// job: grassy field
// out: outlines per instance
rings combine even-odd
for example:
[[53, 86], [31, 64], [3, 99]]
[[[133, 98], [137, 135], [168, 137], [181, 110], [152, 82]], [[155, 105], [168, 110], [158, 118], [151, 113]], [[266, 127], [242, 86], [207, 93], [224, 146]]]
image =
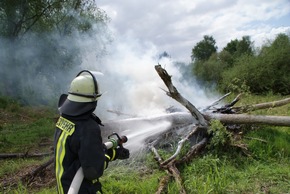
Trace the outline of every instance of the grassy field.
[[[290, 127], [256, 126], [248, 126], [244, 128], [243, 142], [248, 145], [247, 154], [243, 154], [240, 150], [228, 147], [223, 149], [215, 150], [208, 149], [207, 151], [186, 165], [178, 166], [186, 192], [193, 193], [290, 193]], [[54, 130], [54, 124], [57, 116], [56, 111], [45, 107], [22, 107], [15, 101], [5, 98], [0, 98], [0, 153], [36, 153], [51, 152]], [[156, 192], [160, 181], [167, 173], [159, 168], [153, 156], [150, 152], [145, 152], [127, 161], [114, 162], [109, 166], [101, 180], [103, 184], [103, 189], [105, 193], [117, 193], [121, 194], [136, 193], [150, 194]], [[47, 161], [51, 157], [42, 157], [44, 158], [26, 159], [10, 159], [0, 160], [0, 180], [1, 182], [0, 193], [56, 193], [52, 166], [46, 171], [51, 171], [41, 175], [35, 180], [30, 182], [24, 181], [20, 181], [20, 178], [31, 172], [34, 168]], [[243, 97], [237, 106], [241, 105], [272, 101], [281, 99], [284, 97], [271, 95], [261, 97], [259, 96], [248, 95]], [[257, 111], [251, 114], [283, 115], [290, 116], [290, 104], [282, 107]], [[166, 193], [172, 194], [179, 193], [179, 187], [172, 178], [169, 183]]]

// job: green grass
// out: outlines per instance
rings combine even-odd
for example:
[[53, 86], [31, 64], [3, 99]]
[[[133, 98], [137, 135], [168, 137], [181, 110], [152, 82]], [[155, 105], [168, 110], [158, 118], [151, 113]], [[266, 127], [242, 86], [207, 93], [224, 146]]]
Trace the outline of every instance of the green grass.
[[[248, 140], [251, 138], [247, 138], [247, 141], [246, 141], [255, 157], [256, 157], [261, 160], [263, 159], [265, 160], [273, 158], [278, 159], [289, 158], [290, 156], [290, 146], [289, 148], [290, 140], [290, 132], [289, 127], [261, 127], [257, 129], [248, 133], [247, 137], [257, 138], [256, 139]], [[259, 141], [259, 139], [264, 140], [263, 142]]]
[[[28, 189], [26, 185], [23, 185], [20, 181], [19, 184], [17, 186], [10, 189], [9, 188], [4, 191], [3, 190], [3, 194], [56, 194], [56, 189], [55, 187], [51, 188], [43, 188], [39, 190], [40, 189], [33, 189], [35, 190]], [[0, 191], [1, 193], [1, 189]]]
[[37, 145], [45, 139], [49, 139], [52, 140], [54, 131], [54, 118], [56, 115], [51, 108], [45, 107], [23, 107], [17, 103], [10, 99], [0, 97], [0, 152], [3, 153], [16, 152], [20, 152], [24, 153], [30, 150], [38, 147]]
[[148, 194], [154, 193], [156, 191], [158, 184], [158, 179], [164, 175], [164, 173], [156, 169], [152, 170], [146, 169], [139, 170], [135, 167], [125, 166], [119, 166], [117, 167], [112, 167], [106, 170], [104, 176], [99, 180], [102, 182], [103, 188], [104, 193], [113, 194], [117, 193], [120, 194], [136, 193], [137, 194], [141, 193]]
[[[245, 138], [244, 141], [248, 146], [249, 157], [245, 155], [237, 149], [210, 150], [194, 159], [189, 163], [177, 167], [180, 171], [183, 183], [187, 193], [254, 193], [289, 193], [290, 189], [290, 127], [257, 126], [243, 130]], [[51, 111], [42, 108], [22, 107], [16, 104], [6, 104], [2, 106], [0, 101], [1, 118], [0, 125], [0, 152], [4, 153], [15, 152], [25, 152], [31, 150], [39, 150], [38, 145], [44, 138], [52, 141], [54, 130], [54, 120], [55, 114]], [[152, 154], [149, 153], [129, 160], [121, 162], [116, 161], [111, 163], [100, 180], [102, 182], [104, 192], [109, 194], [118, 193], [130, 194], [141, 193], [147, 194], [156, 193], [159, 182], [166, 174], [165, 170], [161, 170], [154, 159]], [[47, 159], [26, 159], [0, 160], [0, 181], [9, 174], [14, 175], [18, 173], [29, 166], [43, 163]], [[52, 194], [56, 192], [55, 185], [48, 188], [35, 188], [19, 183], [16, 187], [10, 188], [8, 193], [23, 193]], [[271, 95], [265, 96], [245, 95], [237, 105], [253, 104], [281, 99], [284, 97]], [[256, 111], [250, 114], [285, 115], [290, 116], [290, 106], [287, 105], [282, 107], [264, 110]], [[179, 189], [173, 178], [171, 179], [165, 193], [172, 194], [179, 193]], [[169, 153], [165, 150], [160, 150], [161, 156], [165, 158], [171, 156], [172, 152]]]
[[33, 159], [17, 159], [13, 160], [1, 160], [0, 163], [1, 167], [0, 172], [0, 177], [4, 176], [5, 175], [11, 174], [24, 168], [26, 168], [31, 165], [39, 163]]
[[[4, 154], [7, 153], [27, 153], [29, 154], [47, 152], [51, 152], [52, 143], [54, 131], [54, 118], [56, 115], [51, 108], [45, 107], [26, 107], [22, 106], [14, 100], [0, 96], [0, 153]], [[10, 159], [0, 160], [0, 180], [7, 180], [10, 178], [17, 180], [26, 173], [30, 172], [30, 168], [34, 166], [39, 165], [45, 162], [48, 158], [23, 159]], [[9, 187], [4, 190], [0, 189], [0, 193], [31, 193], [26, 185], [19, 182], [17, 186]], [[44, 141], [48, 143], [48, 146], [40, 146], [40, 143], [44, 143]]]
[[289, 180], [290, 180], [289, 160], [279, 161], [273, 160], [265, 161], [261, 161], [253, 159], [249, 159], [243, 158], [244, 162], [236, 161], [230, 156], [224, 156], [224, 157], [212, 155], [206, 155], [196, 160], [184, 168], [182, 175], [186, 189], [190, 193], [263, 193], [263, 189], [271, 192], [272, 193], [287, 193], [290, 188]]
[[39, 143], [45, 138], [51, 138], [54, 132], [54, 124], [51, 119], [46, 118], [42, 118], [28, 124], [23, 123], [15, 124], [14, 123], [10, 124], [6, 124], [6, 125], [2, 127], [1, 132], [0, 143], [1, 141], [0, 148], [0, 152], [26, 152], [30, 149], [34, 147]]

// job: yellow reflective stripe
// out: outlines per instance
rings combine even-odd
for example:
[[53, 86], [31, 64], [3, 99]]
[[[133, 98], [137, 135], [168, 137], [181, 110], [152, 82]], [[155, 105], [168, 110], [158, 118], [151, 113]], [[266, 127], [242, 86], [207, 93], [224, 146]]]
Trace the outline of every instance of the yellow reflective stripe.
[[113, 149], [113, 153], [112, 160], [114, 160], [116, 155], [116, 151], [117, 150]]
[[105, 154], [105, 158], [106, 157], [110, 160], [111, 159], [109, 155]]
[[58, 191], [59, 194], [63, 194], [64, 193], [61, 181], [61, 177], [62, 177], [64, 171], [63, 164], [62, 165], [65, 155], [65, 145], [67, 137], [72, 135], [74, 133], [75, 129], [75, 124], [67, 119], [61, 116], [60, 116], [56, 124], [56, 128], [57, 126], [62, 132], [58, 140], [56, 150], [56, 168], [55, 170], [57, 183]]
[[61, 163], [59, 159], [60, 159], [60, 155], [62, 151], [61, 140], [62, 139], [64, 138], [64, 133], [62, 133], [59, 138], [58, 141], [56, 151], [56, 173], [55, 171], [56, 176], [58, 191], [58, 193], [63, 193], [63, 191], [61, 181], [61, 177], [59, 176], [60, 174], [61, 167]]
[[66, 140], [69, 134], [64, 132], [63, 131], [58, 140], [56, 151], [56, 173], [57, 185], [59, 194], [63, 194], [64, 193], [61, 181], [61, 179], [64, 169], [62, 164], [65, 154], [65, 146]]
[[[108, 165], [106, 159], [104, 162], [104, 171], [106, 169]], [[110, 158], [111, 159], [109, 155], [105, 154], [105, 156], [110, 162]]]

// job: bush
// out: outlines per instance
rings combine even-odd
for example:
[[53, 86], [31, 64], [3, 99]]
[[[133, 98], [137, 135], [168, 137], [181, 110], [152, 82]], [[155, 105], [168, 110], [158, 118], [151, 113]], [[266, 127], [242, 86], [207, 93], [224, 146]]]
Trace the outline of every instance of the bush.
[[219, 84], [222, 79], [222, 73], [229, 67], [230, 63], [228, 62], [232, 60], [232, 59], [229, 55], [229, 53], [224, 51], [222, 52], [217, 54], [217, 53], [212, 54], [212, 56], [206, 61], [199, 61], [195, 62], [193, 67], [193, 71], [199, 81], [200, 81], [204, 84], [208, 84], [210, 85], [214, 83]]
[[228, 91], [232, 88], [230, 86], [234, 79], [238, 79], [240, 86], [245, 83], [249, 88], [250, 92], [257, 94], [264, 94], [270, 92], [277, 94], [287, 95], [290, 94], [290, 52], [290, 38], [284, 34], [279, 34], [270, 46], [263, 46], [260, 52], [257, 56], [248, 55], [244, 55], [235, 60], [234, 66], [230, 69], [226, 70], [222, 73], [222, 80], [218, 87], [223, 91]]

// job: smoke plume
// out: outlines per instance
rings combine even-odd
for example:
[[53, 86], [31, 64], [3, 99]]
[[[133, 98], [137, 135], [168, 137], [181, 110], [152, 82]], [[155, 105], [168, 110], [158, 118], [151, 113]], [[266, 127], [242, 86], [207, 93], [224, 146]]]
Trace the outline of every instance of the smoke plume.
[[168, 96], [162, 89], [168, 90], [155, 70], [154, 66], [160, 64], [164, 67], [172, 77], [174, 84], [180, 92], [185, 97], [198, 107], [204, 105], [208, 105], [209, 98], [201, 88], [192, 82], [183, 81], [183, 76], [176, 65], [174, 60], [168, 57], [159, 58], [159, 54], [163, 51], [159, 51], [156, 46], [149, 42], [143, 42], [131, 36], [128, 35], [124, 36], [116, 36], [115, 39], [107, 48], [108, 53], [102, 57], [97, 59], [90, 55], [84, 56], [86, 62], [82, 64], [82, 68], [101, 71], [104, 75], [100, 80], [100, 88], [105, 94], [100, 98], [96, 112], [106, 119], [113, 119], [119, 112], [123, 117], [142, 116], [165, 113], [165, 109], [173, 106], [184, 111], [184, 107]]
[[[46, 34], [42, 36], [27, 33], [24, 38], [26, 40], [15, 46], [10, 46], [11, 42], [1, 39], [1, 68], [0, 73], [2, 78], [5, 82], [10, 84], [9, 87], [5, 84], [1, 83], [1, 95], [12, 95], [17, 92], [17, 98], [21, 99], [28, 104], [48, 104], [57, 108], [58, 97], [63, 93], [67, 93], [70, 83], [77, 73], [83, 69], [99, 71], [105, 75], [99, 78], [99, 82], [101, 90], [104, 94], [100, 98], [96, 112], [103, 120], [113, 119], [120, 115], [124, 117], [141, 116], [164, 113], [166, 108], [173, 106], [184, 111], [184, 108], [168, 96], [162, 89], [168, 90], [153, 67], [160, 63], [172, 76], [173, 82], [182, 95], [198, 107], [203, 105], [207, 105], [208, 97], [200, 87], [191, 82], [181, 82], [181, 79], [185, 80], [176, 65], [174, 59], [167, 57], [160, 58], [160, 53], [164, 52], [157, 49], [156, 46], [149, 42], [143, 42], [129, 35], [114, 35], [106, 26], [100, 25], [95, 25], [93, 31], [85, 36], [83, 34], [75, 33], [68, 38], [64, 38], [55, 33]], [[71, 52], [71, 55], [63, 55], [63, 58], [55, 58], [56, 52], [53, 48], [54, 43], [58, 43], [65, 52]], [[64, 62], [73, 55], [77, 56], [72, 63], [79, 63], [79, 66], [70, 66]], [[19, 66], [14, 66], [14, 62]]]

